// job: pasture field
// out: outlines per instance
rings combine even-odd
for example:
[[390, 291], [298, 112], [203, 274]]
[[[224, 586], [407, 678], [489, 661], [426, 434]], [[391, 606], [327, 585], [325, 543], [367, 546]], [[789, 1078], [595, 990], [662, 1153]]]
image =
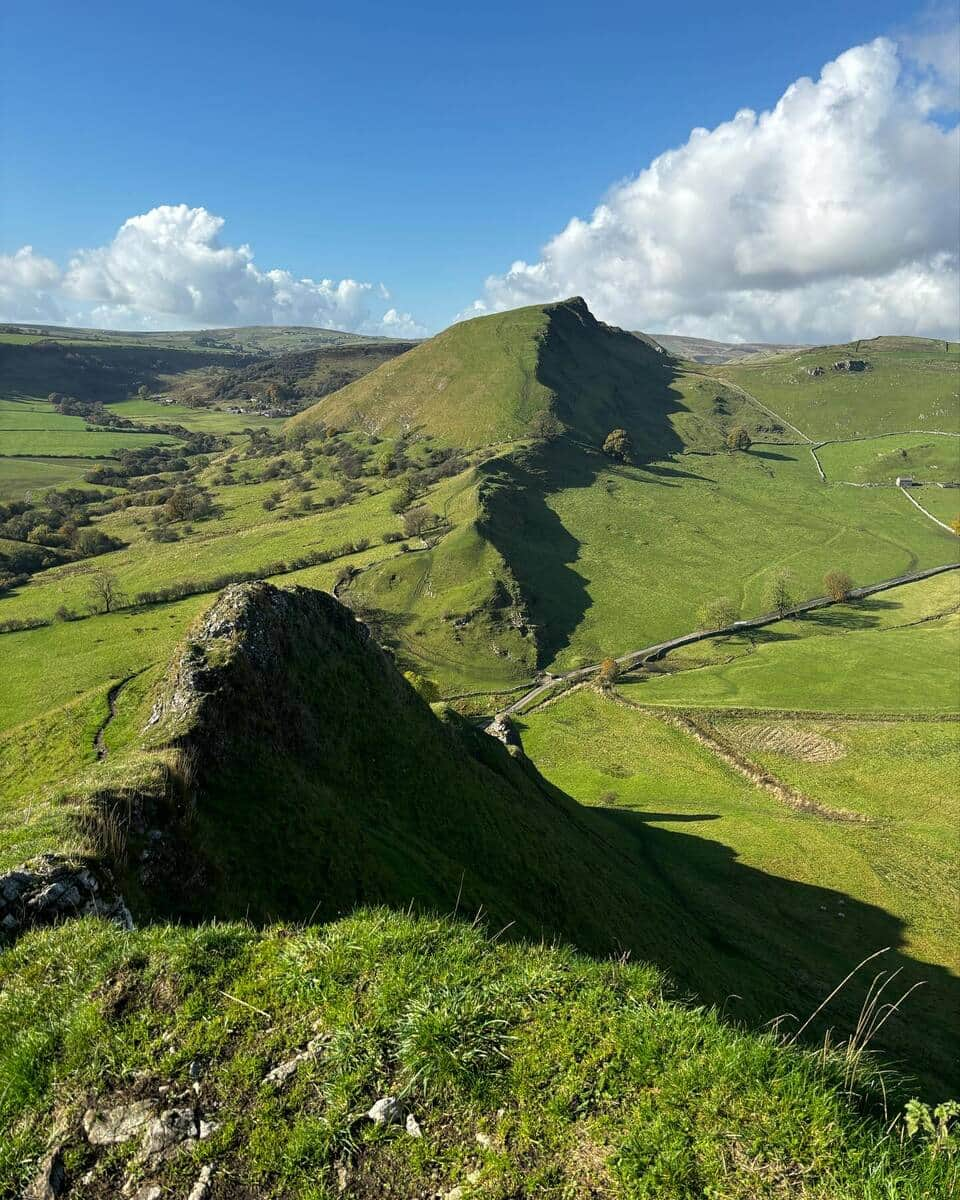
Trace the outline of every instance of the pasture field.
[[13, 456], [85, 458], [90, 459], [114, 455], [122, 450], [143, 448], [155, 445], [173, 445], [179, 440], [171, 435], [124, 430], [118, 431], [71, 429], [36, 429], [0, 430], [0, 458]]
[[180, 404], [163, 404], [147, 399], [134, 398], [110, 404], [109, 410], [119, 416], [152, 424], [167, 422], [184, 427], [192, 432], [214, 433], [223, 436], [238, 435], [246, 428], [277, 431], [284, 425], [284, 418], [267, 418], [251, 412], [239, 415], [213, 409], [192, 407]]
[[633, 701], [646, 705], [713, 708], [752, 708], [845, 713], [951, 713], [960, 711], [960, 675], [957, 670], [957, 639], [960, 628], [960, 571], [883, 592], [853, 605], [832, 607], [728, 639], [717, 639], [669, 654], [639, 681], [623, 683], [621, 691]]
[[948, 524], [960, 518], [960, 488], [943, 488], [929, 485], [910, 489], [910, 494], [926, 509], [935, 517]]
[[47, 458], [24, 457], [0, 458], [0, 501], [22, 499], [27, 492], [40, 492], [47, 489], [61, 486], [84, 487], [83, 477], [96, 463], [86, 458], [70, 458], [58, 456]]
[[[779, 570], [788, 570], [797, 600], [823, 594], [824, 572], [844, 568], [859, 583], [875, 582], [918, 568], [957, 560], [957, 541], [928, 521], [893, 490], [859, 489], [821, 484], [806, 449], [783, 446], [770, 458], [765, 451], [746, 455], [683, 456], [669, 464], [654, 464], [650, 471], [603, 467], [591, 487], [563, 489], [547, 496], [546, 503], [555, 520], [542, 522], [528, 552], [528, 560], [541, 561], [541, 608], [543, 624], [566, 633], [549, 665], [561, 671], [645, 646], [697, 627], [697, 612], [704, 602], [719, 596], [730, 597], [745, 618], [770, 609], [768, 589]], [[551, 574], [557, 585], [545, 586]]]
[[[956, 433], [960, 424], [960, 406], [957, 402], [960, 373], [960, 343], [913, 338], [882, 338], [788, 353], [754, 362], [727, 364], [709, 370], [717, 377], [731, 380], [798, 427], [807, 436], [814, 440], [898, 433], [908, 430], [942, 430]], [[870, 368], [861, 372], [833, 371], [833, 362], [853, 358], [867, 360]], [[812, 376], [807, 372], [823, 367], [823, 375]]]
[[[870, 822], [843, 822], [796, 811], [740, 775], [668, 719], [583, 688], [524, 717], [520, 725], [525, 750], [545, 777], [582, 803], [601, 808], [620, 833], [623, 850], [654, 831], [648, 851], [650, 893], [666, 889], [688, 926], [696, 926], [717, 957], [703, 968], [730, 982], [729, 1013], [742, 1012], [776, 980], [781, 990], [779, 1011], [807, 1016], [812, 1009], [808, 997], [825, 996], [860, 959], [886, 945], [897, 953], [879, 966], [900, 966], [909, 980], [927, 980], [909, 1001], [908, 1014], [887, 1029], [886, 1051], [948, 1078], [956, 1068], [959, 934], [949, 915], [956, 911], [957, 883], [950, 878], [960, 811], [956, 795], [957, 744], [955, 724], [834, 722], [828, 736], [842, 741], [844, 758], [823, 768], [768, 755], [762, 761], [808, 789], [813, 798], [870, 816]], [[867, 979], [844, 991], [831, 1008], [830, 1019], [839, 1037], [854, 1024]], [[806, 727], [773, 713], [762, 719], [783, 733]]]
[[817, 453], [828, 481], [833, 482], [842, 480], [859, 483], [894, 483], [897, 476], [907, 475], [919, 480], [933, 482], [960, 481], [960, 437], [918, 434], [872, 438], [844, 443], [829, 443], [817, 449]]

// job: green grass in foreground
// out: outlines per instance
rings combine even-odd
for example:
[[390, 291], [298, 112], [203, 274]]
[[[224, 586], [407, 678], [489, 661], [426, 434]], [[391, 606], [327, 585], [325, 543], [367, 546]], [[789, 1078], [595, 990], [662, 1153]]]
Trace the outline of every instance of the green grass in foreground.
[[929, 482], [960, 481], [960, 437], [916, 434], [901, 436], [888, 436], [843, 443], [830, 443], [818, 449], [817, 453], [828, 481], [874, 482], [893, 483], [897, 476], [906, 475]]
[[633, 701], [644, 704], [714, 708], [755, 708], [848, 713], [935, 713], [960, 711], [960, 678], [957, 671], [960, 591], [960, 572], [949, 573], [888, 591], [852, 605], [832, 607], [728, 639], [718, 639], [671, 653], [662, 661], [667, 673], [652, 672], [635, 682], [624, 682], [619, 689]]
[[[128, 935], [88, 920], [27, 937], [0, 959], [0, 1142], [0, 1188], [24, 1184], [54, 1122], [61, 1128], [71, 1180], [92, 1169], [98, 1194], [117, 1194], [128, 1171], [143, 1179], [132, 1142], [98, 1159], [75, 1131], [84, 1107], [135, 1095], [150, 1097], [165, 1083], [187, 1091], [191, 1062], [200, 1066], [200, 1110], [219, 1126], [209, 1138], [159, 1167], [161, 1186], [185, 1196], [203, 1162], [213, 1163], [220, 1194], [311, 1200], [418, 1197], [461, 1187], [463, 1197], [623, 1197], [632, 1200], [770, 1200], [788, 1195], [806, 1200], [928, 1200], [948, 1194], [957, 1181], [955, 1159], [902, 1139], [900, 1122], [890, 1133], [843, 1092], [842, 1064], [731, 1028], [714, 1013], [664, 1000], [662, 977], [647, 965], [591, 961], [563, 948], [495, 942], [468, 925], [368, 910], [324, 928], [253, 930], [232, 924], [190, 929], [156, 927]], [[422, 1139], [356, 1119], [380, 1096], [399, 1095], [423, 1128]], [[283, 1089], [262, 1082], [266, 1073], [318, 1036], [320, 1049]]]

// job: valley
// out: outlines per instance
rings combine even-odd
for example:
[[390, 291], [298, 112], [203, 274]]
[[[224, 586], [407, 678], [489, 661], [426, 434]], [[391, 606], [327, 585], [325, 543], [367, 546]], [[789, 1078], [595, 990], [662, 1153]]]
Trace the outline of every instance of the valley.
[[[23, 1182], [36, 1165], [53, 1112], [89, 1096], [101, 1069], [117, 1100], [201, 1061], [218, 1129], [197, 1153], [233, 1163], [252, 1195], [333, 1195], [340, 1168], [362, 1196], [435, 1171], [452, 1185], [476, 1170], [493, 1197], [542, 1177], [550, 1195], [588, 1195], [573, 1145], [585, 1146], [628, 1196], [784, 1196], [812, 1162], [811, 1197], [888, 1194], [865, 1186], [871, 1154], [905, 1197], [935, 1196], [954, 1168], [882, 1133], [911, 1097], [936, 1104], [960, 1087], [960, 996], [958, 738], [960, 727], [960, 345], [916, 338], [881, 338], [832, 347], [762, 347], [739, 354], [637, 336], [601, 323], [577, 297], [465, 321], [419, 344], [297, 328], [130, 334], [20, 326], [0, 334], [0, 880], [82, 863], [98, 882], [83, 921], [33, 920], [29, 901], [9, 901], [9, 947], [0, 953], [0, 1033], [27, 1028], [44, 1061], [0, 1049], [0, 1115], [15, 1132], [0, 1155], [0, 1180]], [[416, 1145], [357, 1128], [370, 1089], [455, 1111], [469, 1138], [448, 1128]], [[783, 1118], [782, 1093], [796, 1101], [754, 1173], [719, 1150], [735, 1112], [769, 1130]], [[326, 1046], [286, 1093], [262, 1088], [267, 1069], [319, 1035]], [[86, 1149], [70, 1151], [106, 1197], [122, 1169]], [[125, 934], [101, 919], [110, 903], [127, 906], [138, 929]], [[684, 1095], [699, 1132], [672, 1143]], [[81, 1030], [96, 1027], [101, 1059], [83, 1062]], [[865, 965], [821, 1012], [819, 1005], [859, 962]], [[541, 1103], [548, 1073], [558, 1072], [556, 1103]]]

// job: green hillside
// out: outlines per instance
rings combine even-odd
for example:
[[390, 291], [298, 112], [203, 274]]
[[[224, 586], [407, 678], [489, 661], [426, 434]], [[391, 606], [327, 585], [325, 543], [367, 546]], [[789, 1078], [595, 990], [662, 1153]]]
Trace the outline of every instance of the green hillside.
[[[803, 1053], [782, 1036], [749, 1033], [737, 1025], [813, 1009], [865, 946], [882, 940], [904, 987], [923, 977], [949, 1007], [949, 976], [900, 952], [900, 924], [876, 905], [791, 872], [777, 879], [685, 824], [709, 818], [614, 805], [602, 794], [583, 807], [545, 780], [530, 762], [448, 713], [433, 714], [348, 611], [324, 593], [254, 584], [230, 588], [200, 617], [164, 672], [148, 671], [110, 694], [96, 714], [80, 707], [18, 731], [19, 756], [5, 795], [20, 794], [20, 824], [33, 829], [33, 852], [50, 849], [121, 889], [138, 920], [161, 922], [132, 935], [89, 920], [26, 935], [0, 958], [0, 1031], [27, 1031], [29, 1043], [0, 1036], [0, 1116], [9, 1131], [0, 1151], [0, 1182], [31, 1176], [52, 1122], [66, 1171], [114, 1192], [129, 1174], [183, 1187], [205, 1162], [262, 1195], [303, 1194], [309, 1177], [355, 1178], [359, 1195], [390, 1185], [412, 1198], [426, 1175], [498, 1188], [551, 1187], [559, 1197], [584, 1181], [581, 1153], [589, 1135], [591, 1177], [601, 1170], [600, 1193], [688, 1198], [691, 1179], [721, 1197], [774, 1197], [798, 1170], [809, 1198], [896, 1181], [905, 1197], [949, 1181], [952, 1162], [884, 1135], [873, 1057], [841, 1045], [853, 1031], [864, 979], [808, 1029], [815, 1043], [832, 1026], [838, 1051]], [[141, 1161], [135, 1143], [105, 1156], [80, 1133], [80, 1116], [138, 1099], [149, 1107], [188, 1070], [200, 1080], [204, 1120], [217, 1126], [178, 1157]], [[695, 747], [673, 757], [648, 730], [630, 742], [670, 762], [671, 806], [695, 774], [722, 812], [749, 814], [757, 800]], [[400, 1095], [422, 1126], [423, 1139], [379, 1135], [356, 1119], [383, 1094]], [[900, 1022], [877, 1043], [906, 1056], [936, 1095], [946, 1066]], [[823, 905], [844, 905], [848, 921], [825, 958], [802, 928]], [[577, 738], [605, 774], [607, 749], [629, 711], [615, 708], [615, 720]], [[763, 1141], [763, 1160], [720, 1154], [734, 1120]], [[725, 1014], [666, 999], [661, 967]], [[59, 779], [78, 737], [103, 753], [78, 775]], [[391, 907], [332, 925], [295, 928], [375, 901]], [[895, 1113], [918, 1084], [887, 1077], [885, 1105]], [[317, 1049], [303, 1055], [278, 1084], [263, 1078], [318, 1036]], [[545, 944], [559, 937], [599, 956], [596, 963]], [[491, 942], [468, 918], [481, 911], [497, 937]], [[217, 919], [192, 931], [162, 921]], [[249, 926], [274, 919], [285, 927], [256, 932]], [[626, 950], [656, 966], [625, 965]], [[551, 749], [537, 751], [552, 774]]]
[[466, 321], [453, 327], [298, 417], [292, 427], [303, 430], [319, 423], [355, 425], [360, 420], [377, 432], [392, 433], [423, 429], [460, 447], [470, 448], [555, 432], [562, 427], [593, 442], [621, 423], [640, 436], [658, 419], [660, 406], [670, 401], [659, 353], [632, 336], [597, 322], [579, 296], [554, 305], [536, 306]]
[[[663, 999], [664, 982], [656, 969], [636, 963], [591, 961], [562, 947], [513, 944], [462, 922], [367, 909], [328, 926], [258, 930], [236, 924], [121, 932], [94, 921], [77, 922], [27, 937], [0, 959], [0, 1123], [0, 1186], [12, 1192], [33, 1176], [38, 1158], [52, 1150], [73, 1194], [100, 1198], [154, 1186], [181, 1197], [206, 1179], [215, 1198], [446, 1197], [613, 1197], [682, 1200], [705, 1194], [720, 1200], [840, 1200], [930, 1200], [951, 1194], [957, 1183], [955, 1162], [923, 1138], [905, 1139], [899, 1112], [889, 1132], [871, 1107], [879, 1094], [864, 1072], [838, 1055], [810, 1056], [763, 1034], [738, 1032], [717, 1014]], [[191, 1094], [203, 1137], [184, 1136], [174, 1152], [145, 1162], [135, 1119], [125, 1144], [91, 1146], [81, 1129], [88, 1108], [110, 1120], [120, 1110], [147, 1120]], [[377, 1100], [398, 1097], [396, 1124], [376, 1124], [363, 1116]]]
[[[798, 427], [808, 437], [814, 440], [919, 431], [959, 431], [960, 343], [909, 337], [879, 337], [842, 345], [817, 347], [751, 362], [725, 365], [711, 369], [721, 377], [737, 384]], [[853, 360], [866, 364], [862, 370], [836, 370], [834, 364]]]
[[[953, 928], [958, 629], [956, 572], [681, 648], [597, 691], [593, 683], [523, 712], [521, 755], [478, 728], [543, 678], [704, 628], [716, 600], [742, 618], [770, 610], [777, 580], [794, 601], [823, 594], [830, 570], [866, 584], [957, 561], [959, 541], [892, 484], [898, 473], [923, 481], [910, 495], [948, 521], [956, 461], [956, 347], [896, 338], [702, 367], [599, 322], [575, 299], [464, 322], [425, 342], [313, 346], [194, 341], [1, 338], [0, 523], [0, 874], [50, 854], [93, 870], [106, 913], [120, 893], [144, 929], [125, 935], [93, 920], [27, 933], [0, 958], [0, 1188], [32, 1174], [55, 1108], [71, 1179], [91, 1170], [91, 1200], [116, 1195], [135, 1167], [132, 1149], [96, 1152], [76, 1131], [90, 1103], [153, 1096], [201, 1059], [220, 1133], [162, 1168], [159, 1186], [186, 1195], [205, 1156], [224, 1171], [211, 1196], [418, 1195], [573, 1197], [940, 1196], [949, 1163], [873, 1123], [885, 1107], [874, 1069], [885, 1070], [887, 1124], [912, 1093], [938, 1101], [957, 1089], [957, 939]], [[883, 1057], [803, 1055], [755, 1029], [780, 1017], [794, 1030], [861, 959], [886, 947], [875, 967], [918, 989], [870, 1043]], [[421, 1140], [355, 1122], [390, 1087], [426, 1106], [442, 1094], [447, 1113]], [[807, 1047], [850, 1037], [869, 986], [868, 965], [804, 1031]], [[260, 1086], [266, 1071], [305, 1045], [317, 1020], [340, 1049], [316, 1060], [289, 1092]], [[729, 1130], [763, 1125], [751, 1147], [730, 1151]], [[424, 960], [434, 963], [438, 992], [418, 991]], [[537, 1074], [530, 1063], [544, 1037], [555, 1053]], [[474, 1141], [476, 1129], [501, 1139], [496, 1153]], [[25, 1056], [3, 1034], [29, 1029]], [[479, 911], [495, 937], [464, 929]], [[661, 970], [673, 980], [674, 1001], [661, 1000]], [[624, 953], [650, 966], [611, 966]], [[80, 1060], [91, 1037], [104, 1055]]]

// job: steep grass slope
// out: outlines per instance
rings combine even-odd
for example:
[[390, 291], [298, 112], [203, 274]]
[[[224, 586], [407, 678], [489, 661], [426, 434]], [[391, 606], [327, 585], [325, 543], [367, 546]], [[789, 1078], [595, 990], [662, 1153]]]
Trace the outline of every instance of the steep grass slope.
[[[129, 935], [88, 920], [31, 936], [0, 958], [0, 1191], [13, 1195], [35, 1172], [38, 1158], [60, 1169], [69, 1200], [110, 1200], [122, 1194], [200, 1196], [210, 1200], [415, 1200], [429, 1195], [472, 1200], [535, 1196], [548, 1200], [783, 1200], [932, 1200], [954, 1194], [958, 1179], [949, 1145], [907, 1139], [897, 1101], [889, 1133], [879, 1118], [879, 1097], [864, 1072], [854, 1069], [845, 1082], [842, 1058], [811, 1056], [763, 1035], [738, 1032], [716, 1014], [663, 999], [663, 980], [655, 968], [619, 960], [596, 963], [563, 948], [495, 941], [467, 923], [367, 910], [328, 926], [255, 932], [249, 926], [155, 927]], [[121, 1111], [148, 1123], [184, 1107], [189, 1118], [164, 1154], [143, 1155], [143, 1126], [116, 1145], [95, 1145], [84, 1134], [84, 1114], [99, 1112], [101, 1126]], [[386, 1095], [398, 1098], [396, 1123], [376, 1124], [362, 1115]]]
[[633, 336], [599, 323], [577, 297], [555, 304], [534, 306], [459, 323], [295, 418], [292, 428], [305, 430], [318, 423], [347, 424], [367, 423], [378, 432], [393, 433], [424, 429], [465, 449], [539, 435], [564, 427], [593, 442], [618, 424], [644, 424], [641, 408], [645, 388], [663, 381], [662, 355]]

